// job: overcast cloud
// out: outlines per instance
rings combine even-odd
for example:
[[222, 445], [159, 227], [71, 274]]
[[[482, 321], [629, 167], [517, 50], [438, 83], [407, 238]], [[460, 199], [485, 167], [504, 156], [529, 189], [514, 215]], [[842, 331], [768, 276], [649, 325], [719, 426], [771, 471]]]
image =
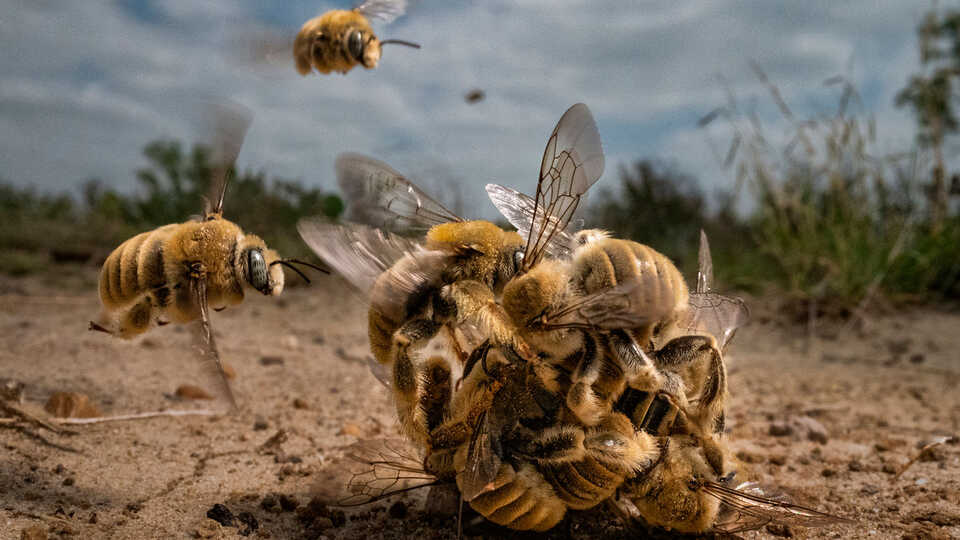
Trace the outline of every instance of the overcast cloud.
[[[566, 108], [581, 100], [589, 105], [597, 121], [608, 158], [602, 185], [615, 186], [617, 165], [645, 156], [672, 162], [709, 186], [729, 184], [696, 120], [726, 100], [719, 73], [745, 103], [756, 97], [759, 114], [775, 128], [779, 120], [747, 62], [756, 59], [799, 113], [823, 112], [835, 106], [837, 93], [821, 84], [826, 78], [843, 73], [853, 80], [877, 118], [880, 149], [903, 149], [913, 141], [913, 122], [907, 112], [893, 108], [893, 97], [917, 68], [914, 29], [929, 1], [798, 2], [748, 1], [660, 2], [616, 1], [413, 1], [406, 16], [387, 26], [377, 25], [378, 37], [419, 41], [423, 49], [386, 48], [379, 69], [301, 78], [285, 56], [271, 66], [242, 63], [244, 38], [274, 31], [292, 36], [304, 20], [327, 9], [349, 7], [348, 2], [285, 1], [268, 4], [254, 0], [80, 0], [5, 0], [0, 17], [0, 78], [0, 179], [44, 189], [73, 188], [92, 176], [125, 190], [135, 189], [134, 171], [145, 164], [140, 151], [147, 142], [163, 137], [191, 142], [202, 138], [200, 102], [221, 97], [247, 105], [256, 117], [237, 164], [334, 190], [333, 159], [343, 151], [371, 154], [418, 178], [434, 193], [454, 182], [469, 204], [467, 214], [490, 218], [495, 210], [484, 201], [483, 184], [494, 181], [532, 191], [547, 135]], [[469, 106], [462, 95], [475, 86], [486, 91], [486, 101]]]

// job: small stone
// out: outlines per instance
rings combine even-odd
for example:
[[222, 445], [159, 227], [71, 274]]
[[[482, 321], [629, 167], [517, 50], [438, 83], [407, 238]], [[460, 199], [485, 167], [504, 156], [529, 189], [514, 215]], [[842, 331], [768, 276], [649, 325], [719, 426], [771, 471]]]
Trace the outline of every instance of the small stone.
[[53, 470], [54, 473], [60, 475], [58, 474], [63, 474], [66, 470], [66, 469], [62, 464], [58, 464]]
[[260, 357], [260, 365], [266, 366], [283, 365], [285, 361], [283, 357], [279, 356], [271, 355]]
[[848, 470], [855, 472], [860, 472], [864, 470], [863, 464], [857, 460], [853, 460], [848, 463]]
[[792, 427], [788, 424], [784, 422], [775, 422], [770, 424], [769, 429], [769, 433], [770, 435], [779, 437], [792, 435], [794, 431]]
[[771, 523], [766, 526], [766, 531], [774, 536], [788, 538], [792, 538], [793, 534], [791, 529], [788, 524], [778, 523]]
[[832, 477], [836, 475], [836, 471], [832, 469], [826, 468], [821, 471], [822, 476], [827, 478]]
[[824, 444], [828, 441], [828, 432], [822, 423], [811, 417], [807, 416], [794, 417], [790, 422], [797, 433], [806, 433], [805, 439]]
[[55, 417], [64, 418], [90, 418], [102, 416], [100, 412], [95, 405], [91, 403], [88, 396], [82, 393], [68, 392], [56, 392], [50, 396], [44, 407], [46, 411]]
[[236, 372], [234, 368], [229, 364], [225, 362], [221, 362], [221, 367], [224, 375], [227, 379], [232, 380], [236, 378]]
[[237, 514], [237, 520], [246, 526], [239, 531], [240, 536], [248, 536], [259, 528], [259, 522], [253, 514], [247, 511], [244, 511]]
[[340, 430], [339, 435], [350, 435], [359, 438], [365, 438], [367, 435], [365, 430], [359, 425], [355, 423], [349, 422], [345, 422]]
[[75, 484], [75, 479], [71, 477], [67, 477], [62, 481], [62, 485], [67, 487], [72, 486]]
[[287, 512], [291, 512], [296, 510], [299, 505], [297, 500], [285, 494], [279, 494], [278, 499], [281, 507], [283, 511]]
[[309, 527], [309, 531], [323, 531], [334, 527], [333, 521], [329, 518], [323, 517], [319, 517], [312, 521]]
[[880, 492], [880, 489], [876, 486], [870, 484], [866, 484], [861, 487], [860, 492], [862, 494], [868, 496], [874, 495]]
[[277, 496], [273, 494], [267, 494], [263, 499], [260, 504], [261, 508], [269, 512], [279, 514], [282, 510], [279, 500]]
[[304, 400], [300, 398], [295, 398], [293, 401], [293, 406], [296, 410], [297, 409], [305, 410], [310, 408], [308, 403]]
[[897, 469], [893, 464], [889, 463], [885, 463], [882, 468], [882, 472], [886, 473], [887, 474], [895, 474], [897, 473]]
[[181, 399], [204, 400], [212, 400], [214, 397], [202, 388], [196, 385], [184, 384], [176, 388], [175, 395]]
[[6, 401], [10, 401], [15, 403], [22, 404], [24, 400], [25, 390], [25, 384], [16, 380], [4, 378], [0, 378], [0, 400]]
[[924, 362], [925, 360], [925, 355], [921, 353], [916, 353], [912, 355], [909, 358], [910, 363], [915, 364], [920, 364]]
[[206, 516], [223, 526], [230, 527], [234, 526], [235, 522], [235, 518], [232, 512], [224, 504], [216, 504], [207, 511]]
[[324, 336], [317, 336], [313, 337], [312, 342], [317, 345], [321, 345], [325, 344], [326, 340], [325, 340]]
[[403, 519], [407, 514], [407, 508], [406, 504], [401, 501], [397, 501], [389, 507], [388, 513], [391, 518], [398, 519]]
[[88, 520], [89, 525], [90, 524], [97, 524], [98, 520], [98, 516], [96, 512], [92, 512]]
[[772, 465], [782, 466], [786, 464], [786, 456], [780, 454], [776, 455], [773, 455], [768, 458], [768, 460]]
[[263, 418], [259, 418], [254, 421], [253, 428], [255, 431], [259, 431], [268, 429], [269, 425], [266, 420], [262, 419]]
[[294, 350], [299, 349], [300, 345], [299, 340], [295, 335], [289, 334], [281, 338], [281, 345], [286, 348]]

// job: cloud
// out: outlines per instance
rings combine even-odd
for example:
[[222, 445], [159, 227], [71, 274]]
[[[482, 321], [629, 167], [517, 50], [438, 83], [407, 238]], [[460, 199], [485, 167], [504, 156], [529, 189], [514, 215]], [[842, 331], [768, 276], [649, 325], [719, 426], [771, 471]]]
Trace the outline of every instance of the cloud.
[[[668, 3], [625, 0], [594, 2], [553, 1], [415, 2], [407, 15], [389, 26], [376, 26], [379, 36], [421, 41], [421, 51], [387, 46], [379, 69], [339, 75], [300, 77], [282, 56], [276, 66], [241, 63], [243, 39], [280, 31], [291, 37], [306, 18], [342, 4], [299, 0], [276, 4], [243, 1], [125, 0], [114, 2], [29, 2], [4, 11], [1, 44], [8, 53], [0, 59], [4, 81], [0, 88], [0, 157], [5, 165], [0, 178], [53, 190], [95, 176], [126, 190], [135, 188], [132, 171], [144, 164], [139, 152], [148, 141], [163, 137], [195, 141], [203, 134], [197, 115], [203, 101], [219, 96], [245, 104], [256, 116], [238, 164], [333, 189], [333, 159], [344, 150], [371, 154], [414, 176], [442, 175], [457, 183], [471, 214], [492, 218], [494, 210], [484, 199], [483, 184], [494, 181], [532, 191], [546, 137], [567, 106], [584, 100], [595, 113], [608, 156], [605, 185], [615, 185], [617, 164], [638, 158], [659, 156], [708, 183], [721, 183], [706, 137], [695, 126], [696, 119], [726, 100], [719, 73], [741, 99], [762, 103], [765, 90], [750, 70], [748, 60], [757, 61], [801, 115], [833, 106], [821, 81], [847, 71], [864, 91], [865, 107], [877, 113], [883, 143], [897, 149], [913, 141], [912, 118], [891, 106], [893, 96], [916, 66], [914, 28], [926, 3], [884, 2], [804, 3], [734, 2]], [[486, 91], [486, 100], [475, 105], [464, 103], [463, 92], [475, 87]], [[777, 122], [775, 108], [758, 108], [769, 122]], [[424, 180], [438, 191], [444, 191], [444, 177]]]

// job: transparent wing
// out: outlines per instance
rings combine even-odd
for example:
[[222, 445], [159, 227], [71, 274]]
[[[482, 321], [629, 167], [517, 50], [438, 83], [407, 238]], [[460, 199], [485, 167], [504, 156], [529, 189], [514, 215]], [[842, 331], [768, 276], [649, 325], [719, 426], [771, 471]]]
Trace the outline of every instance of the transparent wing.
[[819, 527], [842, 523], [853, 523], [850, 520], [791, 503], [781, 497], [775, 498], [767, 497], [756, 485], [742, 486], [738, 489], [733, 489], [714, 482], [705, 482], [700, 486], [704, 492], [720, 500], [722, 504], [721, 512], [714, 526], [715, 530], [722, 533], [731, 534], [757, 529], [769, 523], [775, 522], [806, 527]]
[[422, 232], [437, 224], [464, 221], [430, 197], [414, 184], [383, 162], [357, 154], [346, 153], [338, 156], [335, 166], [338, 182], [348, 204], [346, 219], [397, 232]]
[[392, 388], [392, 378], [391, 367], [386, 364], [383, 364], [375, 360], [372, 356], [367, 356], [367, 363], [371, 372], [380, 383], [387, 388]]
[[639, 264], [651, 267], [642, 269], [638, 272], [639, 278], [590, 294], [581, 296], [571, 296], [567, 303], [549, 312], [544, 316], [541, 324], [547, 328], [572, 327], [607, 330], [633, 328], [650, 324], [665, 317], [676, 308], [676, 300], [667, 281], [659, 278], [651, 262], [644, 261]]
[[698, 255], [698, 271], [696, 293], [708, 293], [713, 283], [713, 263], [708, 240], [705, 233], [701, 228], [700, 235], [700, 243]]
[[365, 0], [355, 8], [356, 11], [368, 17], [381, 19], [387, 23], [391, 22], [405, 13], [407, 5], [407, 0]]
[[359, 506], [416, 489], [441, 484], [434, 476], [424, 471], [419, 457], [406, 441], [399, 439], [390, 440], [367, 440], [359, 441], [347, 448], [346, 456], [360, 465], [362, 470], [353, 474], [347, 485], [348, 495], [337, 502], [341, 506]]
[[[533, 221], [536, 208], [536, 201], [531, 197], [513, 189], [496, 184], [486, 184], [486, 190], [491, 201], [500, 212], [517, 230], [526, 241], [529, 237], [530, 231], [533, 230]], [[573, 240], [572, 234], [566, 230], [557, 230], [545, 247], [546, 254], [552, 258], [569, 258], [571, 254], [571, 248]], [[545, 216], [546, 219], [557, 219], [552, 216]]]
[[725, 296], [713, 293], [692, 293], [689, 300], [689, 307], [680, 317], [678, 324], [690, 333], [706, 333], [714, 336], [722, 352], [735, 334], [736, 330], [745, 325], [749, 320], [749, 310], [743, 300], [739, 298]]
[[206, 378], [212, 382], [216, 389], [216, 394], [226, 398], [230, 404], [231, 410], [237, 410], [237, 404], [228, 380], [223, 368], [209, 316], [209, 308], [207, 300], [206, 277], [198, 277], [190, 280], [189, 285], [191, 292], [200, 312], [200, 354], [203, 364]]
[[372, 309], [376, 309], [393, 320], [402, 320], [405, 312], [405, 302], [413, 294], [439, 282], [443, 270], [449, 265], [450, 254], [426, 250], [413, 240], [371, 227], [358, 224], [337, 224], [321, 217], [301, 219], [298, 223], [298, 231], [305, 242], [327, 265], [335, 270], [362, 293], [366, 295]]
[[212, 106], [213, 118], [212, 122], [213, 138], [211, 145], [211, 159], [212, 169], [209, 193], [204, 210], [204, 220], [214, 215], [218, 216], [222, 215], [223, 203], [228, 181], [228, 176], [233, 167], [241, 148], [247, 131], [252, 121], [252, 111], [236, 103], [220, 103]]
[[502, 463], [500, 458], [493, 449], [493, 431], [488, 411], [483, 410], [478, 417], [477, 425], [473, 431], [469, 444], [465, 468], [458, 477], [463, 500], [468, 502], [493, 488], [493, 484]]
[[721, 352], [732, 339], [737, 329], [745, 325], [749, 319], [749, 310], [742, 299], [725, 296], [710, 292], [713, 281], [713, 264], [708, 240], [705, 232], [701, 230], [698, 258], [699, 262], [696, 291], [691, 293], [689, 307], [679, 321], [680, 327], [692, 333], [707, 333], [714, 336]]
[[565, 229], [576, 210], [582, 196], [592, 184], [598, 180], [604, 170], [604, 158], [598, 130], [590, 112], [586, 105], [579, 102], [566, 111], [551, 134], [543, 155], [535, 199], [535, 204], [524, 255], [524, 265], [527, 270], [538, 262], [558, 231]]

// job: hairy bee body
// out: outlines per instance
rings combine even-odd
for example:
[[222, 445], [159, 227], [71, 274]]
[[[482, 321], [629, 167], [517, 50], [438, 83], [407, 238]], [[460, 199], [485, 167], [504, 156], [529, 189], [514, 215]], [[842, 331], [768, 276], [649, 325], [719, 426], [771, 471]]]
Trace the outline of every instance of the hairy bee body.
[[188, 282], [201, 274], [206, 280], [207, 303], [217, 308], [240, 303], [244, 297], [244, 284], [249, 273], [249, 261], [244, 255], [256, 249], [267, 265], [258, 268], [264, 294], [277, 295], [283, 290], [284, 281], [281, 267], [270, 267], [269, 263], [278, 258], [257, 236], [244, 234], [239, 226], [227, 220], [217, 217], [209, 220], [166, 225], [138, 235], [124, 242], [108, 256], [101, 270], [99, 288], [102, 307], [101, 321], [110, 326], [115, 326], [115, 335], [128, 338], [146, 331], [153, 321], [184, 323], [198, 319], [202, 314]]
[[[293, 48], [296, 69], [302, 75], [307, 75], [314, 69], [324, 75], [333, 71], [346, 73], [359, 64], [369, 69], [377, 66], [381, 52], [380, 45], [366, 16], [354, 10], [332, 10], [306, 22], [296, 36]], [[350, 50], [350, 37], [357, 32], [364, 37], [362, 53], [359, 57]]]

